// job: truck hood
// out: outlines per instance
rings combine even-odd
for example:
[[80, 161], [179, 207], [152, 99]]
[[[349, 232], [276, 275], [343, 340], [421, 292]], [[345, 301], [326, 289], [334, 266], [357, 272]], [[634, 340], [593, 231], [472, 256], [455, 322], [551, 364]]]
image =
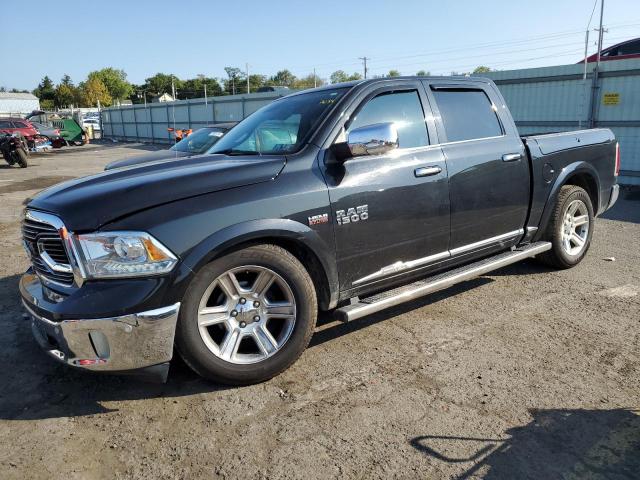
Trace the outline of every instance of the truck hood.
[[29, 202], [28, 207], [58, 215], [70, 231], [92, 231], [115, 219], [152, 207], [191, 197], [223, 190], [273, 180], [284, 167], [285, 157], [238, 156], [210, 155], [161, 161], [125, 168], [114, 169], [95, 175], [68, 181], [46, 189]]
[[169, 149], [165, 149], [163, 150], [154, 151], [149, 153], [115, 161], [110, 163], [105, 166], [105, 170], [109, 170], [127, 166], [139, 165], [144, 163], [148, 163], [159, 160], [166, 160], [174, 158], [179, 158], [200, 155], [204, 153], [197, 154], [188, 152], [177, 151], [173, 151]]

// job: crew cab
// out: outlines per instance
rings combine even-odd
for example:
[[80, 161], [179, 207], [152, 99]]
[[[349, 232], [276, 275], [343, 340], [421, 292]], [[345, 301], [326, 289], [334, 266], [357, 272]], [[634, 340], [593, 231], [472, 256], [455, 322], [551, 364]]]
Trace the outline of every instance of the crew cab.
[[24, 245], [33, 264], [20, 280], [20, 292], [37, 341], [53, 358], [75, 367], [98, 371], [133, 372], [165, 379], [174, 350], [200, 375], [220, 383], [243, 384], [263, 381], [285, 370], [302, 354], [312, 336], [319, 310], [332, 310], [335, 318], [348, 322], [531, 257], [557, 268], [574, 267], [585, 257], [592, 239], [595, 217], [611, 207], [618, 197], [619, 148], [611, 130], [603, 129], [520, 137], [505, 102], [493, 81], [479, 78], [400, 77], [367, 80], [303, 91], [274, 101], [242, 121], [217, 142], [207, 155], [118, 168], [48, 188], [28, 203], [23, 224]]

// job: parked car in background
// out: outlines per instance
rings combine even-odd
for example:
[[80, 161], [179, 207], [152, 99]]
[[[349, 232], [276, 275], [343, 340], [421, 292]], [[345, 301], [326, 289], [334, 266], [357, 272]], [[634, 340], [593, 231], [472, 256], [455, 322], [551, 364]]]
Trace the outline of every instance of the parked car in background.
[[83, 128], [91, 127], [94, 130], [101, 130], [100, 122], [99, 119], [95, 118], [86, 118], [86, 116], [82, 123]]
[[217, 124], [204, 127], [197, 130], [168, 149], [158, 151], [128, 159], [111, 162], [104, 169], [109, 170], [121, 167], [141, 164], [166, 159], [184, 157], [189, 157], [206, 153], [220, 138], [236, 124], [235, 122]]
[[9, 133], [15, 133], [17, 132], [23, 135], [26, 139], [31, 139], [38, 134], [38, 131], [30, 121], [17, 117], [5, 117], [0, 119], [0, 132]]
[[[640, 58], [640, 37], [629, 40], [617, 44], [602, 50], [601, 55], [601, 61], [622, 60], [636, 58]], [[597, 60], [597, 53], [587, 57], [587, 63], [596, 62]], [[578, 62], [579, 63], [584, 63], [584, 59]]]
[[46, 137], [50, 141], [53, 148], [59, 148], [66, 145], [66, 141], [62, 137], [59, 130], [56, 128], [48, 126], [38, 122], [31, 121], [31, 123], [37, 131], [40, 136]]

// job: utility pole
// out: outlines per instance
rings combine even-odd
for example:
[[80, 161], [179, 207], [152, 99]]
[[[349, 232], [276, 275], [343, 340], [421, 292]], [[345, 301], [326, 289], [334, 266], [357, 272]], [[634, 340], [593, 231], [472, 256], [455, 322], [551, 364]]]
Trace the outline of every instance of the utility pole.
[[176, 96], [175, 89], [174, 79], [172, 77], [172, 84], [171, 82], [172, 90], [172, 96], [174, 101], [176, 100]]
[[316, 70], [314, 67], [313, 71], [314, 83], [314, 88], [318, 87], [317, 86], [317, 79]]
[[249, 73], [249, 66], [247, 62], [246, 65], [246, 76], [247, 94], [251, 93], [250, 92], [250, 88]]
[[205, 107], [206, 109], [208, 105], [207, 98], [207, 92], [206, 83], [204, 83], [204, 93], [205, 103]]
[[371, 59], [369, 58], [365, 56], [366, 57], [358, 57], [359, 59], [363, 61], [364, 69], [364, 80], [365, 78], [366, 80], [368, 71], [367, 66], [367, 61]]
[[603, 28], [604, 0], [601, 0], [600, 19], [598, 32], [599, 32], [597, 49], [596, 64], [593, 71], [593, 76], [591, 102], [589, 116], [589, 127], [594, 128], [596, 124], [596, 117], [599, 100], [599, 70], [602, 46], [604, 30]]
[[587, 74], [587, 59], [588, 53], [589, 33], [589, 29], [586, 30], [585, 43], [584, 64], [583, 80], [586, 80]]

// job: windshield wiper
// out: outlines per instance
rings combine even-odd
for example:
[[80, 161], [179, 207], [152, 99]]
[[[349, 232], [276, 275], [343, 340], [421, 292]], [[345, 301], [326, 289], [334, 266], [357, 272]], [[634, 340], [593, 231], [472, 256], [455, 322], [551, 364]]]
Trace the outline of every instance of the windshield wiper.
[[256, 151], [240, 150], [231, 149], [228, 149], [219, 151], [212, 153], [217, 154], [222, 154], [231, 156], [238, 155], [261, 155], [260, 152]]

